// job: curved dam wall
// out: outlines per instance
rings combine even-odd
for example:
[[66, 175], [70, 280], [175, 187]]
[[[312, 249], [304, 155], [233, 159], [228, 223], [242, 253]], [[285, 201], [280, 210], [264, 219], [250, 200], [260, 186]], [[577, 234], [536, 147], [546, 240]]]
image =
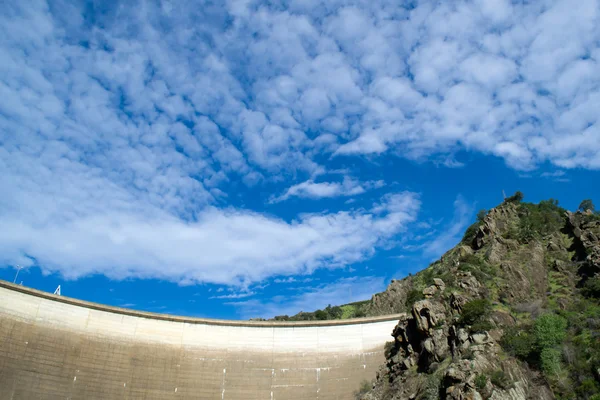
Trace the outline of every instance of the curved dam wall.
[[398, 315], [352, 320], [312, 322], [269, 322], [231, 321], [189, 318], [142, 312], [105, 306], [54, 295], [0, 281], [0, 399], [236, 399], [250, 400], [255, 399], [277, 400], [284, 399], [351, 399], [363, 380], [374, 378], [376, 370], [384, 361], [383, 348], [398, 320]]

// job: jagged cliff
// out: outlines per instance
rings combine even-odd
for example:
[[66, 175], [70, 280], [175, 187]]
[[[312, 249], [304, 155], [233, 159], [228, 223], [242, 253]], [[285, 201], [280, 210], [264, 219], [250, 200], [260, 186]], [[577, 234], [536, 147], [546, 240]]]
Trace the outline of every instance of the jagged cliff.
[[521, 203], [518, 195], [493, 209], [467, 230], [462, 242], [425, 270], [404, 280], [393, 281], [385, 292], [375, 295], [366, 306], [367, 313], [373, 315], [397, 312], [405, 312], [392, 333], [392, 340], [386, 347], [387, 364], [381, 367], [376, 380], [357, 394], [357, 398], [366, 400], [435, 399], [600, 399], [600, 304], [600, 279], [596, 275], [600, 270], [600, 216], [589, 211], [572, 213], [562, 209], [553, 199], [536, 204]]

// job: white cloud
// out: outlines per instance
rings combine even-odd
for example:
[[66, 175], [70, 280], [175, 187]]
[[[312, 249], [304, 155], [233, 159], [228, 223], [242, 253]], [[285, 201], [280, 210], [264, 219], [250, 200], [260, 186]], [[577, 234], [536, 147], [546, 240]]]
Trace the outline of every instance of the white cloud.
[[557, 171], [549, 172], [543, 172], [540, 176], [544, 178], [550, 179], [556, 182], [569, 182], [570, 180], [567, 176], [566, 172], [562, 170], [555, 170]]
[[228, 294], [226, 295], [211, 296], [209, 299], [236, 299], [250, 297], [256, 294], [256, 292], [252, 291], [243, 291], [241, 292]]
[[277, 284], [286, 283], [293, 283], [297, 281], [296, 279], [292, 277], [287, 277], [289, 278], [280, 278], [274, 279], [274, 281], [273, 282]]
[[564, 171], [560, 170], [555, 170], [557, 171], [549, 172], [545, 172], [541, 174], [542, 177], [555, 178], [559, 178], [565, 176], [566, 173]]
[[344, 196], [352, 196], [362, 194], [371, 189], [383, 187], [385, 184], [382, 180], [362, 182], [345, 176], [342, 182], [316, 182], [310, 180], [294, 185], [289, 188], [281, 195], [273, 198], [269, 201], [273, 203], [284, 201], [291, 197], [308, 198], [312, 199], [329, 198]]
[[454, 203], [454, 212], [452, 220], [447, 224], [443, 233], [436, 235], [434, 239], [423, 244], [422, 246], [424, 255], [431, 258], [436, 259], [457, 244], [461, 240], [467, 226], [472, 222], [473, 212], [474, 210], [472, 205], [467, 203], [462, 196], [458, 196]]
[[332, 283], [313, 288], [296, 295], [276, 296], [265, 301], [256, 299], [244, 301], [227, 303], [237, 307], [242, 318], [249, 318], [256, 317], [271, 318], [277, 315], [293, 315], [301, 311], [310, 312], [324, 308], [328, 305], [339, 305], [352, 302], [370, 299], [373, 294], [385, 290], [385, 282], [383, 277], [366, 276], [362, 277], [344, 278]]
[[[45, 193], [28, 189], [28, 180], [2, 182], [10, 195], [2, 199], [4, 212], [0, 213], [0, 262], [8, 264], [39, 265], [46, 271], [58, 272], [71, 279], [98, 273], [117, 279], [130, 277], [157, 278], [190, 284], [200, 282], [227, 284], [245, 284], [261, 281], [269, 276], [311, 273], [316, 268], [344, 266], [371, 256], [380, 243], [403, 231], [415, 219], [420, 203], [415, 194], [406, 192], [386, 196], [370, 210], [304, 215], [291, 223], [246, 210], [207, 208], [195, 214], [195, 221], [186, 221], [150, 205], [132, 201], [131, 197], [113, 187], [90, 181], [90, 190], [83, 194], [65, 186], [63, 192]], [[98, 205], [94, 199], [103, 199]]]
[[311, 278], [303, 278], [297, 277], [299, 278], [290, 277], [286, 277], [288, 278], [277, 278], [273, 280], [273, 283], [277, 284], [298, 283], [308, 283], [313, 281], [315, 279]]

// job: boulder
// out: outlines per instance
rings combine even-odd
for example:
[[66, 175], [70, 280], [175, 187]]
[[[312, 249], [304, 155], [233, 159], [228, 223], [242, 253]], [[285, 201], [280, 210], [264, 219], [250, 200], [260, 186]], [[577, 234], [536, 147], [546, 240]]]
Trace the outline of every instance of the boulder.
[[441, 291], [443, 291], [444, 290], [446, 285], [445, 284], [443, 280], [438, 278], [434, 278], [433, 281], [434, 281], [434, 285]]
[[489, 335], [487, 332], [485, 333], [476, 333], [471, 335], [471, 341], [475, 344], [479, 345], [493, 342], [493, 340]]
[[466, 296], [453, 292], [450, 298], [450, 306], [452, 310], [458, 312], [458, 313], [462, 312], [462, 308], [469, 300]]
[[469, 335], [466, 329], [462, 328], [460, 328], [457, 333], [457, 339], [459, 348], [463, 349], [463, 350], [469, 347], [470, 345], [469, 339]]
[[445, 375], [445, 380], [446, 380], [451, 383], [459, 383], [463, 382], [466, 378], [466, 374], [458, 368], [454, 367], [449, 367]]
[[423, 343], [423, 349], [427, 352], [432, 355], [434, 354], [435, 346], [432, 338], [427, 338]]
[[469, 272], [464, 272], [460, 271], [457, 275], [458, 286], [463, 289], [467, 292], [472, 295], [477, 295], [479, 291], [480, 284], [474, 276]]
[[437, 329], [433, 331], [431, 339], [434, 345], [434, 349], [433, 353], [437, 361], [441, 361], [449, 355], [450, 349], [448, 342], [448, 336], [447, 332], [443, 329]]
[[460, 246], [458, 250], [458, 256], [461, 260], [462, 259], [469, 255], [473, 254], [473, 249], [467, 246], [462, 245], [464, 246]]
[[424, 289], [422, 293], [426, 298], [430, 298], [434, 296], [438, 289], [437, 288], [437, 287], [432, 285]]
[[426, 299], [414, 303], [412, 311], [416, 324], [417, 330], [427, 336], [429, 336], [431, 330], [443, 324], [446, 319], [444, 306], [441, 303], [432, 301]]

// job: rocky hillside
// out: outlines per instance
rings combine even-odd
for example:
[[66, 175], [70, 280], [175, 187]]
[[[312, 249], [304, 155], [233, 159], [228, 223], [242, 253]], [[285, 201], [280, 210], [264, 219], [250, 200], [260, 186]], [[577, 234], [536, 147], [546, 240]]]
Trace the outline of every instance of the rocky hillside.
[[412, 399], [600, 399], [600, 273], [600, 216], [590, 211], [572, 213], [560, 208], [555, 200], [544, 201], [539, 204], [521, 203], [522, 195], [518, 193], [499, 206], [479, 216], [479, 221], [468, 229], [462, 242], [425, 270], [404, 280], [393, 281], [385, 292], [376, 295], [362, 307], [370, 315], [404, 312], [386, 348], [387, 364], [381, 367], [376, 380], [365, 386], [356, 398], [365, 400]]

